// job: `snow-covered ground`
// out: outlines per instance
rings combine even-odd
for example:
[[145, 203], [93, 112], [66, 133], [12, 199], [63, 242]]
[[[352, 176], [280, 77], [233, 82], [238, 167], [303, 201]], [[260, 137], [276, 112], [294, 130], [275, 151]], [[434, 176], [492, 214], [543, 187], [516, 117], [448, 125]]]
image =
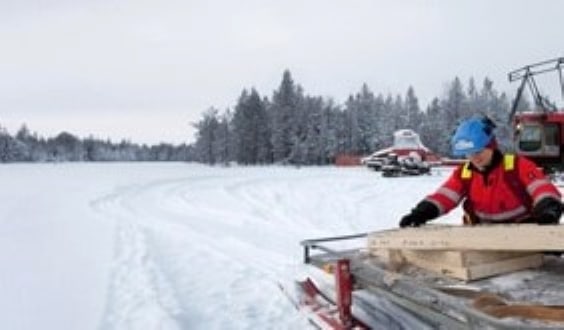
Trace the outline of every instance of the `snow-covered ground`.
[[[380, 174], [363, 168], [311, 167], [217, 167], [180, 163], [86, 163], [82, 164], [12, 164], [0, 166], [0, 263], [0, 329], [302, 329], [310, 326], [279, 288], [306, 274], [299, 242], [303, 239], [356, 233], [396, 227], [401, 216], [446, 178], [449, 172], [435, 172], [430, 176], [398, 178], [381, 178]], [[458, 210], [439, 221], [457, 223], [461, 217]]]

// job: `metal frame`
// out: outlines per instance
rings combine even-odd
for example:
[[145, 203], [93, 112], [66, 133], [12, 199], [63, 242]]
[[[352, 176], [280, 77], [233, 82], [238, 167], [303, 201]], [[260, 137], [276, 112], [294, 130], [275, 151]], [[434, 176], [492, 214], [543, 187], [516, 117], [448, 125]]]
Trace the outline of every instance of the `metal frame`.
[[524, 88], [528, 86], [534, 99], [536, 105], [545, 112], [557, 110], [555, 106], [549, 103], [547, 99], [542, 96], [533, 76], [557, 70], [559, 79], [561, 95], [564, 100], [564, 78], [563, 74], [564, 62], [564, 57], [560, 57], [554, 59], [541, 62], [525, 66], [524, 67], [513, 71], [508, 74], [508, 78], [510, 82], [521, 80], [521, 83], [517, 91], [517, 94], [513, 103], [509, 118], [512, 119], [517, 109], [519, 103], [521, 99]]
[[[554, 329], [554, 326], [535, 326], [497, 319], [474, 308], [461, 298], [448, 294], [421, 282], [395, 272], [391, 272], [372, 264], [362, 261], [358, 254], [358, 250], [351, 250], [339, 251], [332, 249], [320, 243], [329, 243], [337, 241], [364, 238], [368, 234], [361, 234], [306, 240], [300, 242], [304, 249], [304, 262], [322, 269], [329, 263], [334, 263], [345, 258], [350, 259], [350, 271], [357, 288], [365, 289], [378, 296], [386, 298], [429, 323], [431, 327], [454, 329], [483, 328], [506, 329]], [[316, 254], [311, 254], [312, 250], [319, 250], [323, 252]]]

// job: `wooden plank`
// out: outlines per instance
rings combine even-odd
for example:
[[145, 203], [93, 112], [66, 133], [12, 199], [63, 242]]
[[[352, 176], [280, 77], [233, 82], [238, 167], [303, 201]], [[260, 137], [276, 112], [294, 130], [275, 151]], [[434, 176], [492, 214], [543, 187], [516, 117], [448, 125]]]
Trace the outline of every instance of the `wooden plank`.
[[542, 263], [543, 259], [541, 254], [534, 254], [525, 256], [503, 260], [479, 265], [475, 265], [467, 267], [463, 267], [446, 264], [435, 263], [431, 261], [423, 259], [412, 259], [408, 257], [404, 258], [407, 262], [419, 267], [447, 276], [461, 279], [467, 281], [479, 279], [523, 269], [539, 267]]
[[564, 225], [551, 225], [541, 226], [534, 224], [510, 225], [453, 226], [437, 226], [429, 225], [416, 228], [404, 228], [371, 233], [367, 239], [369, 249], [447, 250], [505, 251], [564, 251]]
[[408, 260], [420, 259], [431, 263], [448, 265], [457, 267], [461, 267], [465, 266], [465, 260], [464, 256], [463, 251], [446, 251], [424, 250], [401, 250], [404, 257]]
[[[409, 260], [416, 259], [422, 259], [439, 264], [444, 264], [459, 267], [465, 267], [498, 261], [513, 258], [530, 255], [534, 252], [492, 251], [454, 251], [420, 250], [401, 250], [401, 252], [405, 258]], [[379, 251], [385, 251], [383, 248]], [[399, 250], [390, 250], [394, 252]]]
[[436, 273], [450, 277], [456, 278], [464, 280], [469, 280], [468, 268], [464, 267], [455, 266], [447, 264], [439, 264], [428, 260], [415, 258], [406, 260], [407, 263], [417, 266]]
[[374, 249], [369, 251], [370, 255], [379, 257], [378, 258], [382, 261], [388, 265], [390, 270], [396, 270], [400, 268], [404, 263], [404, 259], [402, 251], [398, 250], [388, 249]]
[[542, 254], [533, 254], [533, 255], [503, 260], [501, 261], [490, 263], [472, 266], [468, 268], [468, 276], [469, 280], [483, 278], [528, 268], [536, 268], [542, 265], [543, 261], [543, 257]]
[[463, 266], [471, 266], [484, 264], [503, 260], [529, 256], [536, 253], [532, 251], [527, 252], [507, 251], [464, 251], [464, 259]]
[[402, 258], [401, 252], [400, 250], [392, 249], [373, 249], [369, 251], [370, 255], [375, 256], [376, 256], [381, 260], [387, 263], [392, 262], [396, 262]]

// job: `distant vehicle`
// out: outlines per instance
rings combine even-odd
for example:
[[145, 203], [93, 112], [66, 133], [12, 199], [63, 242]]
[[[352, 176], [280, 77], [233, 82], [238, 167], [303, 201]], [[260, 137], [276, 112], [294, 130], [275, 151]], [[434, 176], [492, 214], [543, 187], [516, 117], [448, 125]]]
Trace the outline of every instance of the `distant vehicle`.
[[[564, 80], [562, 71], [564, 66], [564, 57], [529, 65], [509, 73], [509, 82], [521, 80], [512, 108], [510, 116], [514, 130], [514, 143], [516, 153], [524, 155], [533, 160], [548, 173], [564, 171], [564, 109], [558, 109], [547, 97], [543, 95], [536, 82], [535, 76], [541, 74], [552, 72], [557, 72], [561, 95], [564, 101]], [[526, 86], [534, 99], [534, 111], [518, 112], [519, 104]]]
[[381, 170], [382, 167], [387, 158], [388, 152], [387, 148], [386, 151], [382, 153], [382, 150], [375, 152], [372, 154], [366, 157], [361, 158], [361, 164], [366, 166], [377, 171]]
[[384, 177], [414, 176], [424, 174], [430, 174], [430, 165], [422, 160], [418, 153], [412, 151], [409, 155], [401, 157], [395, 154], [391, 153], [385, 161], [381, 168], [383, 178]]
[[416, 160], [427, 163], [435, 162], [439, 161], [439, 157], [432, 152], [426, 147], [422, 143], [418, 134], [412, 130], [408, 129], [403, 129], [394, 132], [393, 139], [393, 143], [391, 147], [385, 148], [377, 151], [368, 156], [361, 159], [361, 163], [369, 168], [378, 171], [382, 170], [385, 166], [389, 171], [390, 167], [390, 158], [397, 157], [398, 161], [403, 162], [404, 159], [409, 158], [413, 159], [406, 162], [410, 163]]

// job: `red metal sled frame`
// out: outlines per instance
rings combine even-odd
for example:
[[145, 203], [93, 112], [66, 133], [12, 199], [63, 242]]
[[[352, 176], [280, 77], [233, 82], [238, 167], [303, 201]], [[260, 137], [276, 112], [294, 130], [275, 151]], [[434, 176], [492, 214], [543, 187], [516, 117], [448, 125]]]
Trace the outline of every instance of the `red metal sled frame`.
[[[352, 294], [354, 287], [354, 278], [351, 272], [350, 261], [347, 257], [334, 261], [331, 265], [331, 269], [334, 276], [336, 293], [336, 301], [326, 296], [315, 284], [310, 278], [298, 283], [307, 298], [299, 303], [303, 306], [313, 306], [312, 311], [323, 324], [318, 324], [321, 322], [315, 322], [317, 326], [329, 329], [339, 330], [358, 329], [371, 329], [359, 319], [352, 314]], [[326, 250], [325, 247], [316, 244], [328, 241], [343, 240], [367, 236], [365, 234], [351, 236], [333, 237], [325, 239], [315, 240], [310, 240], [308, 244], [302, 244], [304, 247], [304, 263], [310, 263], [310, 248]], [[326, 304], [318, 303], [320, 297]]]
[[298, 283], [304, 296], [298, 303], [316, 317], [313, 321], [316, 325], [324, 329], [339, 330], [357, 329], [362, 330], [370, 328], [352, 314], [352, 303], [353, 277], [350, 271], [350, 261], [347, 259], [342, 259], [335, 262], [334, 269], [335, 286], [337, 290], [336, 301], [334, 301], [323, 293], [310, 278]]

